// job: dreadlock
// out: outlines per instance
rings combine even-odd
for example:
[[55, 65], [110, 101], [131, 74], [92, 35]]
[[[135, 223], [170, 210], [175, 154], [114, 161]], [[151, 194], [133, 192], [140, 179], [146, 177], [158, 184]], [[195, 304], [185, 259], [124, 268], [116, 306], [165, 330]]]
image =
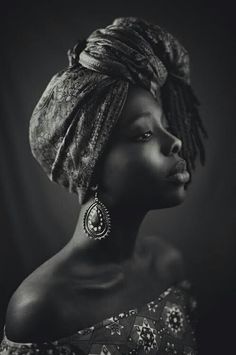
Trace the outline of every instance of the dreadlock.
[[199, 102], [194, 94], [190, 85], [179, 79], [173, 76], [168, 78], [161, 91], [163, 109], [165, 113], [171, 132], [182, 140], [183, 146], [180, 155], [186, 160], [189, 171], [195, 170], [195, 162], [198, 155], [199, 154], [201, 164], [205, 165], [205, 150], [203, 142], [203, 138], [208, 138], [208, 135], [199, 114], [198, 110]]

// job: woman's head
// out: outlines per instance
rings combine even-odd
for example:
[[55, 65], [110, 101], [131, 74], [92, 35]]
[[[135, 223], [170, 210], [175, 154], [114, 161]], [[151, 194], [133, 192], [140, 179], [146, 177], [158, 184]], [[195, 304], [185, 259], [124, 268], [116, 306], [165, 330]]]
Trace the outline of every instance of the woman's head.
[[[138, 167], [135, 163], [137, 155], [143, 160], [138, 188], [143, 184], [155, 185], [157, 176], [150, 169], [160, 168], [160, 180], [175, 161], [179, 152], [187, 161], [189, 169], [194, 168], [194, 162], [199, 152], [201, 160], [204, 161], [204, 150], [200, 135], [205, 132], [197, 111], [197, 102], [189, 84], [189, 65], [188, 54], [175, 38], [159, 27], [136, 17], [117, 18], [110, 26], [94, 31], [85, 41], [81, 41], [69, 52], [70, 66], [53, 77], [33, 113], [30, 124], [30, 143], [33, 154], [51, 179], [79, 195], [80, 203], [84, 202], [89, 193], [89, 187], [101, 162], [109, 161], [108, 152], [112, 144], [110, 155], [114, 154], [119, 144], [120, 162], [116, 169], [126, 168], [124, 159], [128, 159], [138, 177]], [[142, 117], [143, 124], [139, 119], [139, 125], [153, 128], [153, 136], [145, 135], [149, 140], [144, 144], [126, 144], [119, 140], [125, 137], [123, 128], [133, 115], [141, 113], [144, 108], [151, 113], [149, 119]], [[163, 149], [173, 140], [173, 158], [154, 157], [156, 151]], [[161, 129], [159, 119], [166, 120], [169, 126], [168, 131]], [[180, 201], [185, 192], [180, 188], [177, 194]], [[158, 134], [160, 147], [157, 146], [156, 134]], [[117, 141], [119, 133], [123, 132]], [[181, 143], [182, 139], [183, 147], [181, 151]], [[132, 176], [131, 171], [127, 178]], [[150, 172], [146, 171], [147, 166]]]
[[[127, 97], [125, 104], [116, 127], [107, 144], [104, 152], [98, 163], [92, 180], [100, 186], [100, 194], [103, 194], [102, 200], [106, 200], [106, 204], [114, 208], [118, 206], [122, 207], [133, 208], [153, 209], [162, 208], [173, 206], [182, 202], [186, 193], [186, 183], [189, 175], [185, 172], [187, 180], [181, 181], [182, 174], [173, 181], [173, 171], [177, 162], [183, 161], [179, 156], [182, 146], [181, 140], [172, 134], [163, 110], [161, 101], [155, 100], [148, 90], [135, 85], [130, 85]], [[171, 174], [171, 179], [167, 176]]]

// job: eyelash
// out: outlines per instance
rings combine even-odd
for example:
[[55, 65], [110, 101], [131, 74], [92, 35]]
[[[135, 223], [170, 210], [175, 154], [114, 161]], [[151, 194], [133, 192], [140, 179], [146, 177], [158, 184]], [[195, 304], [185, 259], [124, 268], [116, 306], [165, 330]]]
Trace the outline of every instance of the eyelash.
[[[135, 141], [139, 142], [143, 142], [149, 140], [149, 139], [152, 135], [152, 132], [151, 131], [147, 131], [145, 132], [141, 135], [139, 135], [135, 137], [134, 136]], [[143, 140], [142, 137], [144, 137], [146, 135], [149, 134], [146, 140], [145, 137]]]
[[[134, 138], [135, 141], [139, 142], [143, 142], [148, 141], [151, 136], [153, 135], [152, 131], [148, 130], [150, 131], [147, 131], [142, 134], [135, 137]], [[170, 127], [171, 126], [167, 125], [163, 128], [167, 131], [170, 132]], [[143, 140], [142, 137], [148, 134], [149, 134], [149, 135], [146, 140], [145, 137]]]

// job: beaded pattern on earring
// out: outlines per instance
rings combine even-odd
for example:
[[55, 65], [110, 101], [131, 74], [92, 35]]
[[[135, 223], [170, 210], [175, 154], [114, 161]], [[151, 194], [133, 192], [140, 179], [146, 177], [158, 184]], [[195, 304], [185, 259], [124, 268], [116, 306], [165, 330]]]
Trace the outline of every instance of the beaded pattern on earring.
[[109, 234], [111, 230], [111, 220], [109, 212], [105, 205], [98, 199], [98, 195], [97, 191], [98, 189], [98, 185], [97, 185], [92, 189], [96, 191], [95, 192], [94, 202], [91, 204], [85, 212], [83, 220], [83, 224], [84, 230], [89, 238], [96, 240], [100, 240], [106, 238]]

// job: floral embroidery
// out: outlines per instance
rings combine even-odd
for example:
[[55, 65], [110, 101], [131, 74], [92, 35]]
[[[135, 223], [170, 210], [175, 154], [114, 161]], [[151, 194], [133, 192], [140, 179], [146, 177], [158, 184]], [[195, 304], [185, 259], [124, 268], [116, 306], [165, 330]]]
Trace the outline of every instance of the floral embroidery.
[[176, 348], [175, 349], [175, 344], [171, 342], [168, 341], [166, 344], [165, 351], [166, 353], [171, 354], [176, 354], [174, 355], [178, 354]]
[[116, 335], [121, 335], [121, 329], [122, 329], [125, 327], [120, 324], [118, 323], [120, 322], [112, 321], [113, 322], [109, 324], [105, 327], [110, 330], [111, 334], [111, 335], [118, 334]]
[[102, 348], [100, 355], [111, 355], [111, 354], [107, 348], [106, 345], [103, 345]]
[[158, 304], [156, 302], [152, 301], [147, 304], [148, 309], [150, 312], [154, 312], [155, 314], [157, 307], [158, 309]]
[[185, 319], [184, 318], [184, 314], [182, 310], [179, 305], [175, 304], [167, 303], [165, 307], [164, 308], [164, 315], [165, 323], [168, 328], [176, 337], [184, 331], [184, 323]]
[[152, 349], [156, 348], [157, 350], [157, 345], [156, 336], [157, 332], [155, 328], [151, 327], [147, 319], [145, 318], [143, 318], [143, 323], [140, 325], [136, 325], [134, 326], [138, 334], [138, 343], [139, 347], [141, 345], [147, 353]]

